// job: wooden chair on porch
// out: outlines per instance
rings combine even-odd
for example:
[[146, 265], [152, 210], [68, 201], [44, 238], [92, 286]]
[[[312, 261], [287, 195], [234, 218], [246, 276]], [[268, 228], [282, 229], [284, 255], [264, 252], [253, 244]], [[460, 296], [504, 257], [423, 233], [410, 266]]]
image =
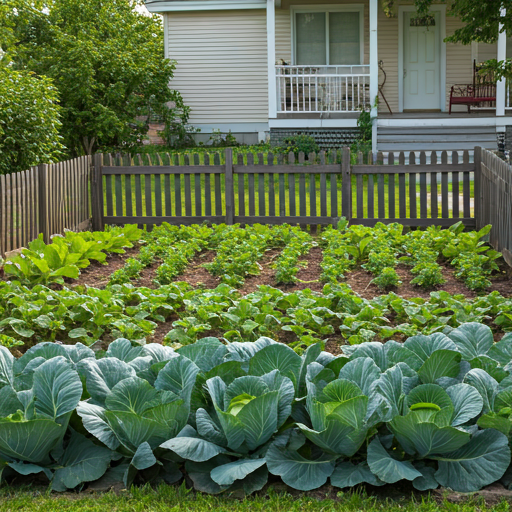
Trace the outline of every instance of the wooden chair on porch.
[[496, 80], [493, 73], [481, 74], [482, 65], [478, 67], [475, 60], [473, 63], [473, 84], [454, 84], [451, 88], [449, 106], [449, 114], [452, 114], [452, 105], [467, 105], [468, 113], [471, 113], [471, 106], [486, 107], [492, 108], [495, 107], [496, 97]]

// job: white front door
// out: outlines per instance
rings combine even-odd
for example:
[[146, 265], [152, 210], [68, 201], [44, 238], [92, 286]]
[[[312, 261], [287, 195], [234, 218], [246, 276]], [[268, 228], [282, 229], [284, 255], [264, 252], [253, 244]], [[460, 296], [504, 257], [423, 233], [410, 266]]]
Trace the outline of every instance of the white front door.
[[419, 20], [415, 12], [404, 12], [404, 66], [403, 89], [403, 110], [433, 110], [441, 108], [441, 76], [440, 67], [441, 55], [440, 48], [441, 44], [440, 31], [440, 12], [433, 11], [429, 20]]

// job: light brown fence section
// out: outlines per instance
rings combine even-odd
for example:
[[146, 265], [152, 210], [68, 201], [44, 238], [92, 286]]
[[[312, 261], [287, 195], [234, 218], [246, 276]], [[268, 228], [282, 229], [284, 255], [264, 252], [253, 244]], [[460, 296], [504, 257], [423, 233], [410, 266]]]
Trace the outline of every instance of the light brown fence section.
[[0, 252], [2, 256], [7, 252], [23, 247], [43, 233], [45, 241], [49, 241], [51, 234], [63, 233], [65, 229], [82, 230], [89, 228], [89, 193], [90, 159], [86, 156], [54, 164], [44, 164], [26, 171], [0, 176]]
[[480, 193], [478, 202], [479, 206], [477, 228], [490, 224], [493, 226], [490, 235], [490, 244], [497, 250], [502, 253], [504, 258], [511, 267], [512, 265], [512, 167], [494, 154], [480, 148], [475, 148], [475, 160], [479, 163], [481, 170], [479, 178], [480, 182], [475, 184]]

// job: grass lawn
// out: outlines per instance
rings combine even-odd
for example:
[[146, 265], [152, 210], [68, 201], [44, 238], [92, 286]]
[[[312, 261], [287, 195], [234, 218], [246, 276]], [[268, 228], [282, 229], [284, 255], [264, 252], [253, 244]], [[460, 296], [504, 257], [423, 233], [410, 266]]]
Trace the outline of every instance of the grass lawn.
[[[64, 495], [34, 492], [29, 489], [4, 488], [0, 493], [0, 512], [28, 511], [33, 512], [171, 512], [179, 511], [198, 512], [335, 512], [472, 512], [509, 512], [510, 506], [504, 501], [496, 505], [486, 506], [483, 500], [476, 501], [468, 499], [465, 503], [456, 504], [445, 501], [439, 502], [426, 494], [418, 498], [406, 497], [390, 499], [372, 497], [363, 492], [339, 492], [335, 499], [327, 499], [317, 492], [315, 496], [280, 494], [271, 491], [268, 495], [248, 498], [242, 500], [196, 494], [187, 491], [180, 487], [161, 486], [154, 491], [148, 487], [129, 491], [123, 491], [118, 495], [113, 493], [85, 495], [68, 493]], [[384, 495], [381, 489], [378, 494]]]

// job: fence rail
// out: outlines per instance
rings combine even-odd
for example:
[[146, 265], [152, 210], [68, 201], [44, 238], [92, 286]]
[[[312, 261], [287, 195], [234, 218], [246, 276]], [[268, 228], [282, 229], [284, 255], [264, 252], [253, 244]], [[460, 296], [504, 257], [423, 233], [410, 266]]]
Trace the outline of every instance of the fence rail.
[[357, 165], [352, 165], [349, 147], [341, 151], [296, 156], [292, 153], [287, 156], [270, 154], [248, 155], [239, 154], [235, 163], [230, 148], [225, 151], [225, 163], [221, 165], [219, 155], [214, 156], [212, 163], [208, 155], [201, 166], [199, 155], [187, 155], [183, 161], [167, 156], [156, 161], [147, 156], [132, 158], [128, 156], [97, 155], [95, 162], [93, 224], [99, 230], [105, 224], [158, 224], [164, 221], [176, 224], [205, 222], [249, 223], [321, 225], [335, 224], [342, 215], [355, 224], [373, 225], [379, 222], [400, 222], [408, 226], [449, 225], [461, 221], [470, 228], [476, 225], [471, 187], [475, 173], [475, 164], [470, 162], [469, 152], [431, 153], [427, 161], [427, 153], [389, 153], [386, 158], [380, 153], [373, 155], [357, 154]]
[[21, 172], [0, 176], [0, 252], [2, 256], [11, 251], [25, 246], [42, 232], [45, 240], [49, 241], [50, 235], [63, 232], [65, 229], [78, 230], [88, 229], [90, 224], [89, 191], [90, 162], [89, 157], [80, 157], [75, 159], [48, 165], [44, 164]]

